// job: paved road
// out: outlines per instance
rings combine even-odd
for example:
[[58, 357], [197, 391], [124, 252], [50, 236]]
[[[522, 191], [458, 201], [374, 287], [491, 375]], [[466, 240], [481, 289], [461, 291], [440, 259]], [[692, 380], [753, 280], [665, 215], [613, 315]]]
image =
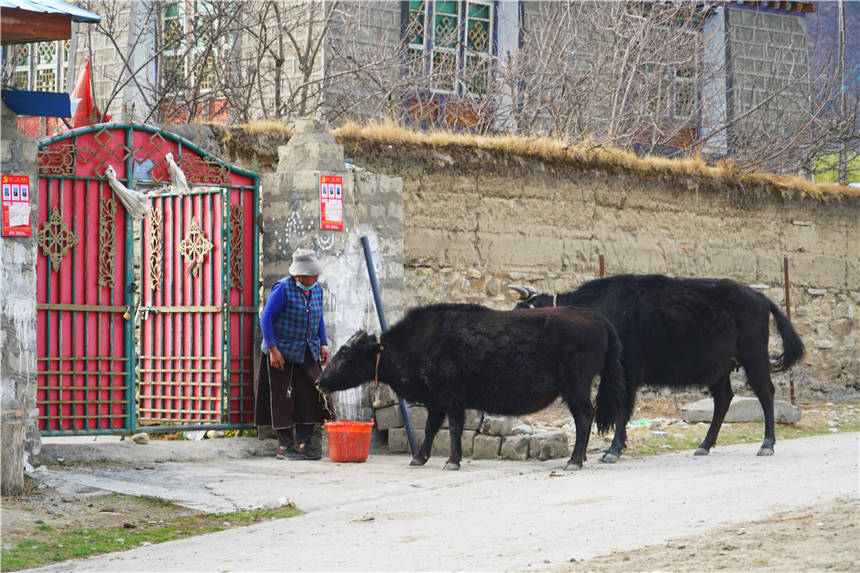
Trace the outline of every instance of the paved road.
[[561, 473], [562, 460], [534, 462], [467, 461], [460, 472], [440, 472], [443, 460], [434, 457], [425, 468], [407, 468], [405, 456], [373, 456], [364, 464], [277, 461], [273, 459], [230, 460], [190, 464], [165, 463], [138, 470], [107, 469], [73, 476], [80, 483], [135, 493], [144, 490], [202, 508], [263, 506], [291, 498], [307, 515], [63, 564], [44, 571], [270, 571], [293, 570], [333, 571], [492, 570], [544, 570], [618, 550], [628, 550], [682, 536], [701, 534], [721, 525], [757, 519], [783, 511], [860, 495], [860, 433], [844, 433], [778, 442], [774, 458], [755, 457], [758, 444], [718, 447], [709, 457], [693, 457], [690, 451], [604, 465], [591, 459], [581, 472]]

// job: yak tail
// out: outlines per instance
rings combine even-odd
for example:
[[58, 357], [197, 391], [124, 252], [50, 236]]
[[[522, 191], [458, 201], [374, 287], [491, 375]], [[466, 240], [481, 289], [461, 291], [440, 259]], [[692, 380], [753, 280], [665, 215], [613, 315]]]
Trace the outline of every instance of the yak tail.
[[598, 432], [602, 434], [607, 432], [614, 426], [619, 414], [623, 410], [627, 391], [624, 379], [623, 369], [620, 360], [622, 349], [621, 342], [613, 325], [608, 320], [603, 319], [608, 337], [608, 344], [604, 359], [604, 363], [597, 392], [595, 417]]
[[804, 356], [805, 352], [805, 348], [802, 341], [794, 329], [790, 321], [772, 301], [768, 301], [771, 314], [773, 314], [777, 327], [783, 342], [783, 353], [776, 357], [775, 362], [770, 365], [773, 372], [782, 372], [787, 370]]

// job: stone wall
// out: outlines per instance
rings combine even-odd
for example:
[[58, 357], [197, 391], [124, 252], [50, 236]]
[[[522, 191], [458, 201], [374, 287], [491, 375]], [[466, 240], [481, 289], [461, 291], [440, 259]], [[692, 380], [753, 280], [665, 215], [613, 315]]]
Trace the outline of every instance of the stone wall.
[[4, 495], [21, 493], [23, 486], [23, 464], [25, 452], [38, 453], [41, 444], [37, 428], [38, 412], [36, 402], [37, 343], [36, 332], [36, 263], [37, 249], [35, 224], [38, 202], [38, 186], [36, 162], [37, 147], [35, 143], [17, 134], [17, 116], [2, 103], [2, 152], [0, 156], [3, 174], [29, 175], [31, 206], [31, 237], [0, 237], [0, 409], [2, 413], [2, 490]]
[[[405, 306], [445, 301], [477, 302], [498, 308], [511, 308], [515, 297], [506, 285], [525, 282], [542, 291], [562, 292], [598, 275], [598, 254], [605, 254], [607, 273], [661, 273], [674, 276], [729, 277], [754, 286], [784, 307], [783, 256], [789, 259], [793, 323], [809, 349], [804, 364], [795, 370], [800, 395], [818, 392], [856, 392], [860, 387], [860, 348], [857, 329], [860, 304], [860, 202], [855, 198], [827, 201], [779, 192], [769, 187], [737, 187], [702, 178], [628, 172], [555, 164], [540, 160], [457, 147], [396, 146], [357, 141], [346, 143], [346, 154], [371, 170], [402, 177], [405, 232]], [[786, 392], [787, 374], [774, 378], [780, 392]], [[771, 349], [774, 353], [781, 345], [772, 327]]]

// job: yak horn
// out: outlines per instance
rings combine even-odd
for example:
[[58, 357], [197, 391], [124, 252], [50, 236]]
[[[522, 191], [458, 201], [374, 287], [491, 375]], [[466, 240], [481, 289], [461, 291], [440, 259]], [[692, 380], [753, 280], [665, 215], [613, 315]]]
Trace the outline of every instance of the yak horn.
[[514, 285], [509, 285], [510, 289], [516, 291], [520, 296], [520, 301], [526, 302], [532, 300], [538, 293], [533, 288], [528, 286]]

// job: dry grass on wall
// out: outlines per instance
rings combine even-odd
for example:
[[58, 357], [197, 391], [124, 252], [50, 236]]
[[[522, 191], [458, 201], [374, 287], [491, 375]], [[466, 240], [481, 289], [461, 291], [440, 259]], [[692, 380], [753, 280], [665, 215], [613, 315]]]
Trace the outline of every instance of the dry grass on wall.
[[[383, 144], [440, 147], [453, 146], [536, 158], [552, 163], [565, 163], [570, 165], [604, 170], [615, 169], [645, 176], [666, 176], [693, 177], [712, 180], [744, 192], [777, 192], [786, 196], [799, 195], [823, 201], [850, 199], [860, 199], [860, 189], [830, 184], [817, 184], [801, 177], [751, 172], [745, 171], [731, 160], [725, 160], [711, 166], [700, 156], [681, 158], [671, 158], [659, 156], [640, 156], [619, 148], [589, 140], [575, 142], [545, 137], [529, 137], [518, 135], [503, 135], [485, 136], [441, 130], [421, 131], [407, 128], [388, 120], [370, 122], [360, 125], [351, 121], [330, 132], [336, 140], [370, 141]], [[232, 157], [253, 160], [254, 167], [274, 170], [277, 164], [277, 147], [286, 143], [292, 135], [292, 129], [286, 124], [277, 120], [257, 120], [244, 125], [232, 126], [211, 123], [207, 124], [215, 133], [221, 147]]]
[[675, 159], [657, 156], [640, 157], [633, 153], [591, 141], [572, 142], [544, 137], [528, 137], [516, 135], [484, 136], [438, 130], [428, 132], [411, 130], [390, 121], [380, 121], [360, 125], [350, 122], [331, 132], [338, 141], [345, 139], [363, 139], [392, 144], [471, 147], [479, 149], [535, 157], [551, 162], [561, 162], [599, 168], [612, 168], [645, 175], [672, 175], [708, 178], [736, 188], [757, 187], [770, 187], [780, 192], [809, 196], [822, 201], [850, 198], [860, 198], [860, 189], [828, 184], [817, 184], [800, 177], [760, 173], [745, 173], [730, 159], [711, 167], [702, 157]]

